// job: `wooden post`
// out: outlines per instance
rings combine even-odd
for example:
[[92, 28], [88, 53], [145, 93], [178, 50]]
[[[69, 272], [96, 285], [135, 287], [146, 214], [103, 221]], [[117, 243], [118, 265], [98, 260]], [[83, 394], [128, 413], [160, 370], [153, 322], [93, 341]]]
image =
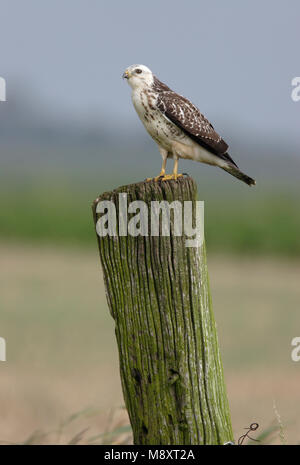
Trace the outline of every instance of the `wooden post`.
[[117, 213], [116, 236], [97, 237], [109, 308], [114, 321], [119, 354], [121, 379], [125, 402], [130, 418], [135, 444], [166, 445], [220, 444], [233, 440], [230, 416], [214, 319], [212, 310], [204, 243], [201, 247], [185, 247], [186, 237], [174, 236], [174, 224], [171, 220], [171, 236], [119, 236], [118, 216], [119, 212], [119, 193], [128, 193], [127, 201], [143, 200], [150, 207], [151, 201], [193, 201], [193, 212], [197, 198], [197, 188], [192, 178], [188, 177], [176, 181], [144, 182], [121, 187], [111, 192], [104, 193], [93, 202], [94, 225], [102, 215], [95, 212], [100, 201], [109, 200], [115, 202]]

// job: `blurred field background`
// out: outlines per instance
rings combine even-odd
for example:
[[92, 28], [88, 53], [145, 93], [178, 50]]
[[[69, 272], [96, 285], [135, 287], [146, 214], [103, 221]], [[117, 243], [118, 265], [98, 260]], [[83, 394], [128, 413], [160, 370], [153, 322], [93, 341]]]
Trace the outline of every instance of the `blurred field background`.
[[[291, 361], [291, 340], [300, 333], [300, 247], [299, 180], [300, 166], [299, 117], [300, 107], [290, 99], [290, 80], [300, 73], [294, 62], [299, 35], [296, 12], [300, 4], [291, 0], [289, 11], [281, 1], [245, 2], [242, 7], [233, 2], [193, 3], [188, 20], [194, 22], [182, 41], [174, 37], [176, 51], [159, 45], [164, 38], [163, 20], [156, 37], [143, 35], [141, 40], [132, 40], [144, 31], [140, 23], [146, 8], [134, 1], [126, 11], [117, 1], [110, 6], [100, 2], [66, 1], [62, 7], [56, 0], [40, 6], [33, 0], [26, 1], [26, 7], [13, 1], [0, 1], [3, 24], [0, 34], [3, 62], [0, 74], [7, 79], [7, 103], [0, 102], [0, 336], [6, 338], [8, 362], [0, 364], [0, 440], [4, 443], [130, 442], [127, 417], [123, 407], [113, 323], [106, 304], [90, 205], [102, 191], [157, 175], [161, 156], [132, 111], [128, 87], [119, 78], [126, 65], [139, 61], [151, 66], [163, 80], [192, 99], [212, 121], [232, 147], [231, 154], [245, 172], [257, 179], [257, 186], [251, 190], [220, 170], [189, 162], [180, 162], [181, 171], [189, 173], [197, 182], [200, 199], [205, 201], [205, 227], [211, 287], [236, 440], [251, 422], [259, 422], [261, 432], [277, 424], [279, 411], [287, 443], [300, 443], [300, 364]], [[168, 3], [174, 21], [181, 17], [180, 3], [167, 1], [160, 10], [161, 18], [169, 18]], [[225, 17], [227, 26], [225, 38], [220, 31], [213, 39], [208, 30], [211, 18], [222, 30]], [[204, 59], [195, 60], [195, 48], [198, 42]], [[279, 431], [275, 431], [269, 441], [280, 443]], [[17, 32], [13, 37], [8, 29], [13, 23]], [[54, 37], [51, 18], [56, 21], [56, 33]], [[119, 19], [114, 18], [114, 8], [119, 8]], [[251, 19], [257, 23], [254, 37]], [[177, 52], [181, 52], [180, 67], [177, 61]], [[17, 4], [19, 10], [17, 18], [13, 9]], [[193, 38], [194, 50], [187, 46]]]

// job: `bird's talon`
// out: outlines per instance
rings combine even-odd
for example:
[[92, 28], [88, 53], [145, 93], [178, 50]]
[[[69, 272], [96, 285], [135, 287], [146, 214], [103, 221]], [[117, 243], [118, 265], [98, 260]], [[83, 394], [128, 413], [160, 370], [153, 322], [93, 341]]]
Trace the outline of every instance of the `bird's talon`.
[[157, 182], [159, 181], [164, 177], [165, 173], [163, 172], [162, 171], [159, 175], [153, 178], [146, 178], [145, 181], [148, 182], [152, 181]]
[[180, 177], [184, 175], [180, 174], [169, 174], [171, 175], [165, 175], [161, 180], [163, 181], [172, 180], [176, 180]]

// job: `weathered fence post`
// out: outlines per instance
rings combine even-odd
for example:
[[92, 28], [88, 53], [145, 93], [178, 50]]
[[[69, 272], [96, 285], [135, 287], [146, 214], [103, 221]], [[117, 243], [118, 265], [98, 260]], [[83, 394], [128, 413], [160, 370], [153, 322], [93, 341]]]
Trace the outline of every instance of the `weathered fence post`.
[[[174, 235], [174, 225], [171, 220], [171, 236], [150, 236], [150, 223], [147, 236], [120, 235], [118, 220], [121, 211], [119, 193], [127, 193], [127, 203], [143, 200], [150, 209], [150, 201], [193, 201], [194, 212], [197, 196], [196, 184], [188, 177], [176, 181], [146, 182], [125, 186], [103, 194], [92, 203], [95, 225], [102, 215], [96, 211], [100, 201], [110, 200], [116, 205], [116, 236], [97, 236], [109, 308], [114, 320], [119, 353], [121, 378], [125, 402], [132, 426], [135, 444], [169, 445], [222, 444], [233, 439], [229, 412], [214, 318], [212, 311], [204, 244], [199, 247], [185, 247], [186, 237]], [[135, 215], [128, 214], [128, 219]]]

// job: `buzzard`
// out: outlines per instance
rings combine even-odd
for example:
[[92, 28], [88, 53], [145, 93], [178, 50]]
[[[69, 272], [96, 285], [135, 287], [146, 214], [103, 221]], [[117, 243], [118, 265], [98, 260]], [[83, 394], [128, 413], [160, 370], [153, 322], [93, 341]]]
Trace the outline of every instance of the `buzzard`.
[[[255, 180], [245, 174], [241, 171], [228, 153], [228, 146], [212, 125], [188, 99], [176, 93], [163, 83], [144, 65], [132, 65], [125, 70], [123, 78], [127, 79], [132, 89], [132, 98], [133, 104], [145, 128], [157, 144], [163, 160], [160, 174], [154, 178], [155, 181], [176, 179], [183, 174], [178, 174], [178, 158], [189, 159], [219, 167], [240, 180], [251, 186], [256, 184]], [[172, 175], [166, 175], [166, 166], [167, 158], [174, 158], [174, 168]]]

